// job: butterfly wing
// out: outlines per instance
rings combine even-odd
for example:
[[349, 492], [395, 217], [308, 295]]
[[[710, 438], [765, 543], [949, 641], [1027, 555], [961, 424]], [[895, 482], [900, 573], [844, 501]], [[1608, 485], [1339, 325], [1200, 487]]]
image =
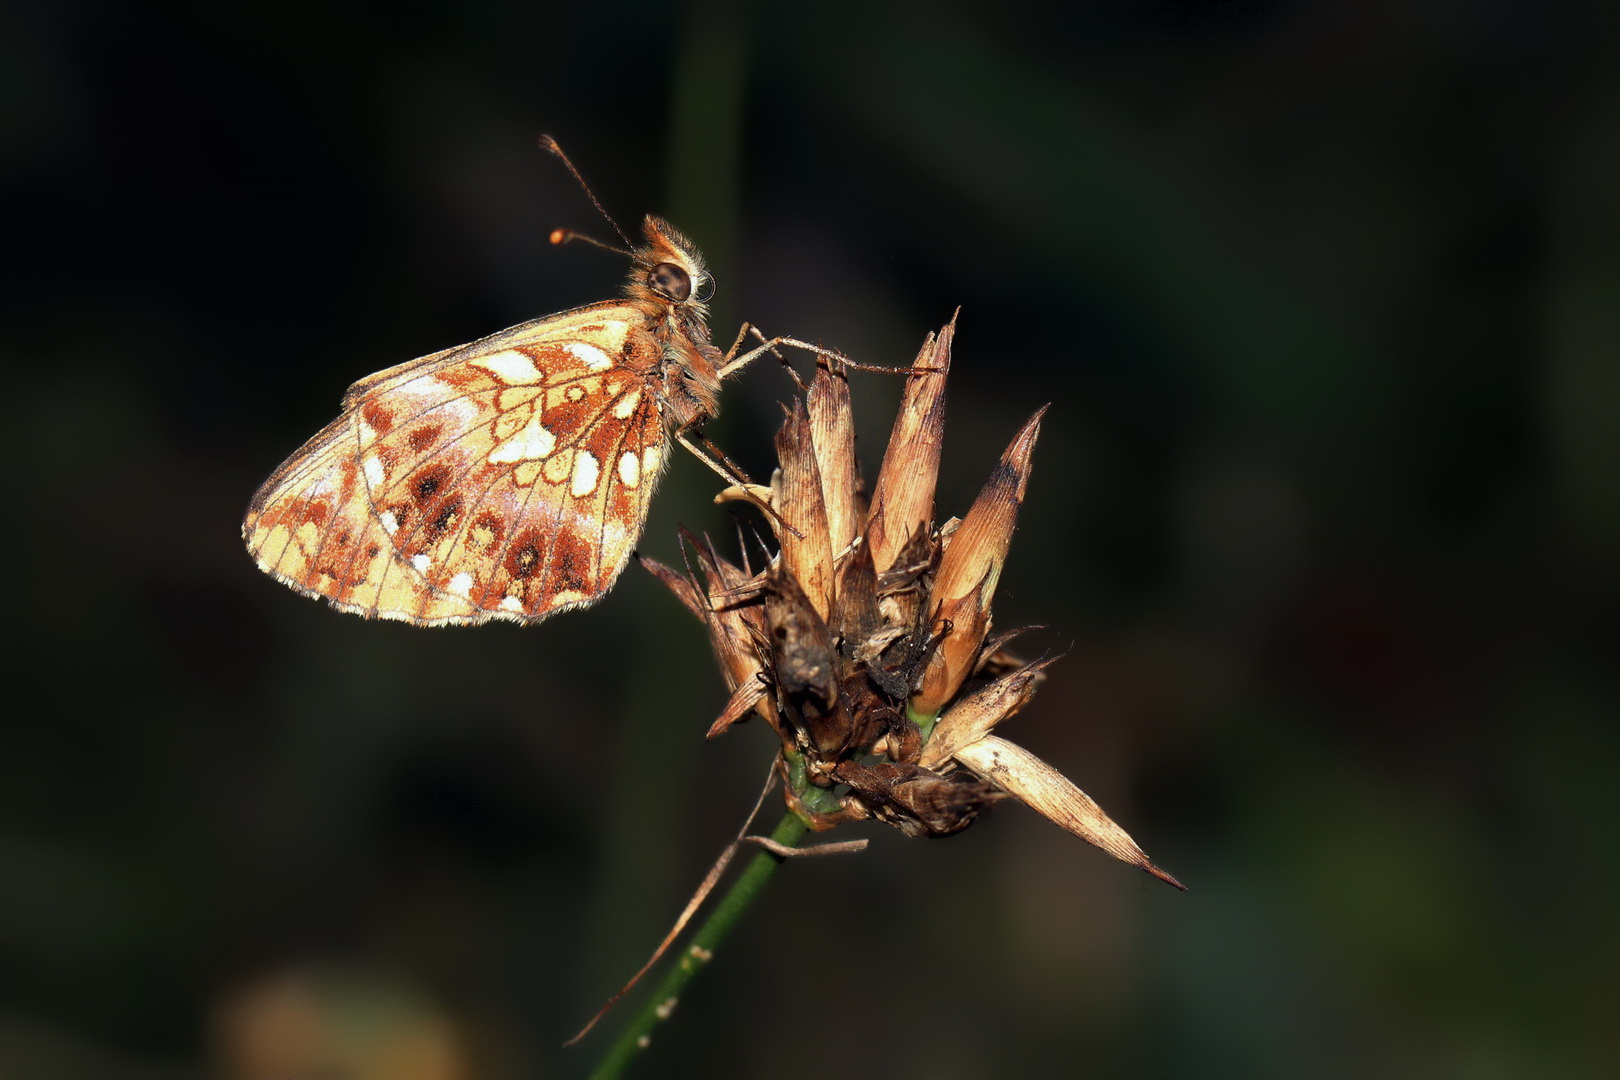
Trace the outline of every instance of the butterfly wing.
[[667, 435], [655, 380], [662, 349], [635, 306], [607, 302], [555, 315], [374, 374], [349, 388], [341, 415], [280, 466], [253, 498], [242, 532], [259, 567], [305, 595], [325, 597], [341, 610], [427, 625], [507, 620], [531, 623], [558, 611], [588, 605], [612, 587], [639, 536], [665, 457]]

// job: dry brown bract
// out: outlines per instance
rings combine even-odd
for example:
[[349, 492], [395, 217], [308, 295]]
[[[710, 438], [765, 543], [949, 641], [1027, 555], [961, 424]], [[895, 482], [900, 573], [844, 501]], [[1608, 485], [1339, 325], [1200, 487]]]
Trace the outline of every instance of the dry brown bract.
[[992, 601], [1026, 488], [1044, 407], [1019, 430], [965, 517], [934, 525], [934, 495], [942, 444], [945, 390], [955, 321], [926, 340], [914, 363], [877, 482], [868, 498], [857, 469], [849, 384], [839, 363], [821, 359], [812, 385], [791, 403], [776, 442], [780, 463], [769, 487], [734, 487], [721, 495], [763, 504], [780, 550], [759, 573], [721, 558], [709, 542], [694, 542], [699, 573], [685, 575], [650, 561], [645, 564], [705, 623], [732, 697], [710, 731], [711, 738], [752, 713], [762, 716], [781, 738], [779, 765], [790, 805], [818, 829], [873, 816], [916, 836], [945, 836], [965, 828], [990, 804], [1010, 794], [1076, 835], [1180, 888], [1087, 796], [1047, 763], [993, 732], [1030, 700], [1050, 661], [1021, 662], [990, 636]]

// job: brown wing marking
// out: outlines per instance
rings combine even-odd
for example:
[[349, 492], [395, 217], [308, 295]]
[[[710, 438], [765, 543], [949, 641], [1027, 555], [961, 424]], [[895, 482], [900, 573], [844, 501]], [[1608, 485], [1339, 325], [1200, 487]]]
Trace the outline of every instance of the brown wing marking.
[[[515, 437], [460, 440], [496, 450], [478, 455], [457, 452], [456, 446], [438, 448], [389, 475], [399, 478], [371, 491], [370, 503], [381, 524], [391, 528], [398, 559], [385, 569], [378, 604], [388, 608], [396, 591], [423, 583], [412, 617], [423, 621], [444, 618], [458, 603], [516, 621], [530, 621], [593, 601], [612, 586], [639, 534], [657, 472], [639, 465], [644, 456], [656, 464], [663, 454], [664, 428], [646, 382], [614, 372], [584, 380], [599, 388], [583, 400], [599, 402], [586, 415], [554, 416], [549, 398], [566, 393], [565, 385], [548, 387], [546, 404], [536, 403], [534, 411], [547, 431], [573, 431], [572, 438], [558, 437], [549, 454], [491, 463], [488, 458]], [[639, 457], [626, 485], [621, 459], [631, 447]], [[634, 395], [636, 406], [620, 418], [613, 411]], [[510, 425], [521, 442], [522, 423]]]
[[[649, 374], [656, 370], [657, 341], [631, 321], [635, 309], [609, 304], [578, 309], [378, 373], [356, 383], [345, 397], [345, 412], [284, 463], [256, 495], [243, 528], [250, 548], [264, 569], [301, 592], [325, 597], [342, 610], [429, 624], [503, 618], [526, 622], [595, 600], [613, 584], [637, 539], [664, 456], [665, 430]], [[587, 484], [585, 454], [595, 463], [596, 482]], [[525, 362], [533, 363], [536, 379], [523, 378]]]

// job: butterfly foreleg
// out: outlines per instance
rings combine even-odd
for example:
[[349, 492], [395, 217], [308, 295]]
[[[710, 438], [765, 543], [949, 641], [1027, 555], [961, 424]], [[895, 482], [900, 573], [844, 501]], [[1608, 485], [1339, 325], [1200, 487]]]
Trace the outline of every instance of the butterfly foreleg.
[[[731, 348], [724, 357], [718, 375], [723, 380], [766, 352], [775, 356], [791, 371], [791, 367], [778, 349], [777, 345], [788, 345], [843, 364], [851, 363], [838, 352], [788, 336], [766, 338], [760, 330], [751, 324], [745, 323], [740, 330]], [[761, 343], [739, 355], [744, 339], [751, 333]]]
[[[869, 372], [908, 375], [935, 371], [930, 368], [917, 368], [911, 365], [899, 366], [866, 364], [852, 360], [837, 351], [818, 346], [790, 336], [767, 338], [753, 325], [745, 323], [722, 362], [718, 375], [723, 380], [768, 350], [786, 366], [801, 390], [806, 386], [776, 346], [786, 345], [801, 349], [831, 361], [838, 367]], [[761, 344], [740, 355], [736, 354], [743, 340], [751, 332]]]
[[[746, 337], [751, 334], [758, 339], [762, 341], [766, 340], [760, 330], [751, 323], [744, 322], [740, 327], [734, 340], [723, 356], [721, 363], [722, 369], [729, 369], [732, 362], [738, 354]], [[786, 358], [779, 352], [773, 349], [773, 353], [786, 365]]]

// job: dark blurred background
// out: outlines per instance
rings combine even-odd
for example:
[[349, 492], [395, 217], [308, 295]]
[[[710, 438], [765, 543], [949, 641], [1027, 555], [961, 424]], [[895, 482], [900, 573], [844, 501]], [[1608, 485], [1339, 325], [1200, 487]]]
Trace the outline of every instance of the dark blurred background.
[[[621, 221], [662, 212], [703, 246], [717, 275], [716, 339], [746, 319], [896, 365], [961, 304], [941, 510], [960, 513], [1021, 419], [1053, 402], [997, 610], [999, 625], [1047, 624], [1027, 647], [1069, 653], [1010, 733], [1073, 776], [1193, 891], [1180, 895], [1011, 805], [957, 839], [922, 843], [874, 827], [866, 854], [788, 865], [636, 1070], [647, 1077], [1577, 1077], [1610, 1075], [1616, 1055], [1620, 604], [1620, 55], [1596, 4], [855, 4], [408, 5], [392, 8], [83, 2], [16, 6], [0, 39], [8, 262], [2, 335], [8, 357], [14, 696], [0, 753], [0, 1072], [9, 1080], [498, 1080], [583, 1074], [611, 1032], [566, 1052], [557, 1046], [646, 955], [750, 804], [772, 750], [757, 724], [702, 743], [725, 694], [699, 626], [635, 567], [601, 607], [538, 626], [425, 631], [342, 616], [256, 573], [236, 534], [249, 494], [366, 373], [555, 310], [617, 295], [623, 262], [589, 247], [549, 248], [552, 227], [609, 232], [536, 135], [556, 134]], [[762, 471], [787, 378], [762, 362], [728, 387], [715, 439]], [[730, 535], [711, 475], [683, 456], [658, 500], [642, 550], [674, 562], [678, 523]], [[889, 424], [898, 380], [856, 377], [869, 469]]]

